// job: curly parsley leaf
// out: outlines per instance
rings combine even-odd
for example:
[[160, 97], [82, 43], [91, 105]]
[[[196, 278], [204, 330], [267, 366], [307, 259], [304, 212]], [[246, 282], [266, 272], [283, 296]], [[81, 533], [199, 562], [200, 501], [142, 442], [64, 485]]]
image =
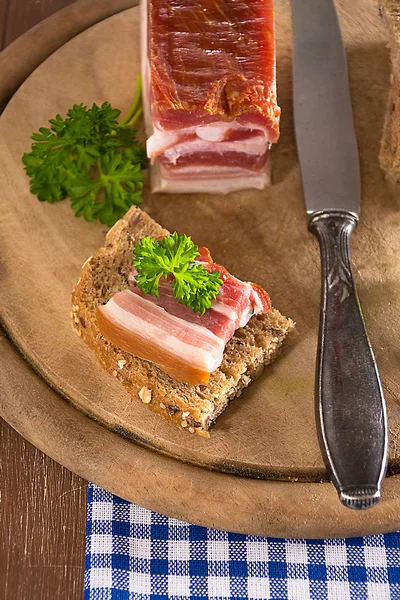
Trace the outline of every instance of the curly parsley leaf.
[[71, 200], [71, 204], [76, 216], [83, 216], [89, 221], [99, 220], [101, 223], [110, 225], [123, 216], [133, 204], [140, 204], [144, 177], [139, 164], [133, 164], [118, 152], [110, 151], [100, 158], [97, 165], [98, 177], [92, 180], [87, 173], [82, 172], [76, 179], [69, 184], [68, 191]]
[[134, 265], [137, 271], [136, 280], [138, 286], [145, 294], [159, 296], [159, 283], [161, 278], [166, 279], [172, 277], [172, 284], [174, 295], [180, 302], [191, 308], [195, 312], [202, 314], [211, 307], [213, 301], [217, 297], [219, 289], [223, 282], [218, 271], [209, 272], [200, 264], [195, 264], [195, 260], [199, 255], [198, 247], [192, 241], [190, 237], [176, 232], [158, 241], [149, 237], [144, 238], [134, 246]]
[[[42, 201], [53, 203], [69, 197], [76, 216], [82, 216], [89, 221], [101, 220], [99, 222], [112, 226], [134, 204], [140, 204], [142, 200], [143, 174], [141, 170], [147, 167], [147, 159], [144, 147], [136, 140], [136, 131], [131, 127], [132, 118], [124, 126], [118, 123], [119, 111], [106, 102], [100, 106], [93, 104], [90, 109], [82, 104], [75, 104], [67, 113], [65, 118], [58, 114], [49, 121], [49, 127], [41, 127], [38, 132], [32, 135], [33, 144], [30, 152], [24, 154], [22, 160], [30, 180], [30, 190]], [[140, 112], [140, 89], [135, 96], [136, 107], [132, 105], [130, 111], [136, 119]]]

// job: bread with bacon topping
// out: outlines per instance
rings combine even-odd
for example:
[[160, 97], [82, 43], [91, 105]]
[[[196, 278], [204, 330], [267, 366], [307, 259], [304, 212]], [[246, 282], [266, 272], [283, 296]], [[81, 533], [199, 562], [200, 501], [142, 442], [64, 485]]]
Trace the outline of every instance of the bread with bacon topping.
[[293, 321], [281, 315], [277, 310], [273, 309], [264, 314], [253, 316], [245, 327], [237, 329], [232, 338], [227, 342], [220, 367], [212, 373], [207, 385], [191, 385], [177, 381], [153, 363], [122, 350], [102, 336], [96, 316], [98, 308], [107, 303], [113, 295], [129, 287], [129, 277], [132, 270], [132, 255], [134, 243], [147, 236], [159, 238], [169, 233], [140, 209], [133, 207], [107, 234], [105, 245], [86, 261], [72, 296], [74, 329], [94, 353], [107, 372], [118, 379], [132, 396], [147, 404], [149, 408], [170, 422], [193, 433], [208, 436], [207, 431], [226, 407], [230, 399], [240, 395], [244, 388], [260, 375], [264, 368], [278, 356], [285, 340], [294, 327]]

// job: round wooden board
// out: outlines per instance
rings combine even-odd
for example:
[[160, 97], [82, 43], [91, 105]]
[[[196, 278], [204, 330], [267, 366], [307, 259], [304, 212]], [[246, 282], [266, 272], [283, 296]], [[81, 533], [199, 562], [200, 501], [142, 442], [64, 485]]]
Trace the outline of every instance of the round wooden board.
[[[241, 401], [233, 403], [208, 442], [171, 428], [126, 396], [116, 383], [103, 374], [88, 352], [72, 334], [68, 323], [70, 292], [83, 261], [103, 242], [104, 228], [75, 220], [67, 204], [46, 207], [30, 196], [19, 158], [29, 146], [29, 134], [49, 118], [77, 101], [100, 102], [106, 99], [126, 109], [131, 92], [126, 84], [137, 73], [137, 10], [132, 10], [105, 21], [70, 42], [47, 60], [20, 89], [0, 120], [4, 182], [2, 189], [4, 219], [0, 241], [4, 293], [2, 311], [5, 325], [29, 360], [54, 387], [81, 409], [109, 426], [165, 453], [213, 468], [268, 477], [318, 479], [324, 473], [315, 436], [312, 391], [319, 290], [317, 250], [305, 227], [300, 182], [293, 142], [290, 102], [290, 33], [287, 2], [278, 2], [278, 51], [280, 102], [286, 115], [281, 143], [274, 155], [276, 185], [265, 193], [236, 194], [227, 197], [146, 197], [145, 208], [166, 226], [186, 231], [211, 248], [215, 256], [240, 276], [256, 279], [269, 288], [276, 305], [299, 322], [299, 341]], [[357, 26], [357, 6], [352, 19], [348, 14], [343, 23], [348, 46], [357, 124], [364, 156], [365, 218], [357, 238], [354, 252], [360, 273], [360, 291], [386, 389], [392, 431], [396, 435], [398, 427], [395, 342], [399, 308], [394, 292], [400, 275], [387, 247], [397, 248], [394, 234], [396, 193], [385, 183], [376, 163], [380, 130], [379, 122], [374, 130], [366, 124], [383, 120], [381, 106], [387, 93], [388, 59], [380, 24], [373, 9], [366, 17], [371, 39]], [[349, 529], [348, 522], [329, 485], [278, 484], [288, 501], [298, 494], [306, 502], [308, 493], [314, 514], [303, 533], [287, 521], [287, 530], [255, 529], [241, 522], [213, 524], [224, 528], [278, 535], [337, 535], [362, 532], [392, 529], [398, 525], [377, 520], [352, 516], [353, 529]], [[263, 496], [275, 493], [276, 483], [244, 480], [195, 469], [215, 487], [219, 481], [257, 485]], [[329, 490], [326, 503], [336, 516], [323, 532], [317, 524], [319, 496], [314, 504], [312, 488]], [[365, 67], [370, 53], [376, 64], [375, 87], [365, 99], [364, 89], [371, 90], [371, 79]], [[49, 447], [37, 425], [28, 435], [41, 447]], [[137, 492], [129, 494], [107, 483], [99, 482], [126, 497], [139, 502]], [[398, 456], [394, 442], [391, 455], [391, 471], [397, 470]], [[155, 508], [154, 488], [144, 505]], [[367, 248], [376, 250], [372, 266]], [[191, 468], [169, 460], [183, 472]], [[95, 464], [87, 476], [96, 481]], [[131, 452], [145, 452], [129, 442]], [[311, 515], [299, 508], [298, 519]], [[184, 511], [181, 517], [200, 522]], [[388, 205], [378, 221], [378, 209]], [[58, 398], [53, 411], [60, 410]], [[165, 460], [151, 454], [152, 460]]]
[[356, 512], [348, 510], [339, 503], [333, 486], [328, 483], [293, 483], [259, 480], [222, 474], [185, 464], [150, 451], [128, 441], [94, 422], [61, 398], [40, 379], [5, 338], [0, 335], [0, 354], [2, 358], [3, 375], [0, 381], [0, 411], [17, 431], [51, 457], [73, 471], [124, 498], [158, 512], [200, 525], [248, 534], [278, 537], [319, 538], [364, 535], [392, 531], [400, 527], [400, 475], [387, 478], [384, 488], [384, 500], [367, 512]]

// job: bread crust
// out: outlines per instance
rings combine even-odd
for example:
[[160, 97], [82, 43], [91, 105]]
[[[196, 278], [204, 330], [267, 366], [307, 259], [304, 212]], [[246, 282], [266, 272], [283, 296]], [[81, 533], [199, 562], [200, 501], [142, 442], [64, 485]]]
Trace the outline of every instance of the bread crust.
[[242, 390], [261, 374], [264, 366], [272, 362], [280, 352], [285, 338], [294, 328], [294, 322], [273, 309], [267, 314], [253, 316], [245, 328], [238, 329], [226, 346], [221, 367], [211, 374], [209, 384], [193, 386], [176, 381], [152, 363], [138, 358], [116, 347], [101, 335], [96, 318], [97, 307], [108, 301], [116, 292], [128, 287], [128, 278], [132, 265], [132, 254], [134, 243], [146, 236], [159, 237], [170, 233], [159, 225], [147, 214], [133, 206], [125, 216], [108, 232], [104, 246], [85, 262], [72, 295], [72, 309], [73, 325], [76, 332], [94, 353], [105, 370], [120, 381], [130, 395], [148, 405], [151, 410], [173, 424], [204, 436], [209, 428], [226, 407], [230, 399], [241, 394]]

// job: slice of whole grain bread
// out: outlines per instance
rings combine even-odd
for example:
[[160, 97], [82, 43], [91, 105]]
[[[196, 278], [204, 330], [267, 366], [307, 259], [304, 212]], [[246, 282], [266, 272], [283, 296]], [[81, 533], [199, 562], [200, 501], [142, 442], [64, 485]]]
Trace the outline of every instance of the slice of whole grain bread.
[[72, 296], [73, 324], [77, 333], [94, 353], [107, 372], [116, 377], [133, 397], [140, 399], [152, 410], [171, 423], [208, 437], [207, 430], [226, 407], [230, 399], [238, 395], [256, 378], [260, 375], [264, 367], [276, 358], [288, 333], [294, 328], [293, 322], [273, 309], [269, 313], [252, 317], [247, 326], [238, 330], [226, 346], [222, 364], [211, 376], [208, 384], [193, 386], [176, 381], [151, 362], [140, 359], [116, 347], [101, 335], [96, 318], [96, 308], [106, 303], [116, 292], [129, 287], [128, 278], [132, 265], [134, 243], [146, 236], [159, 237], [169, 233], [138, 208], [134, 207], [107, 233], [105, 245], [85, 262]]

